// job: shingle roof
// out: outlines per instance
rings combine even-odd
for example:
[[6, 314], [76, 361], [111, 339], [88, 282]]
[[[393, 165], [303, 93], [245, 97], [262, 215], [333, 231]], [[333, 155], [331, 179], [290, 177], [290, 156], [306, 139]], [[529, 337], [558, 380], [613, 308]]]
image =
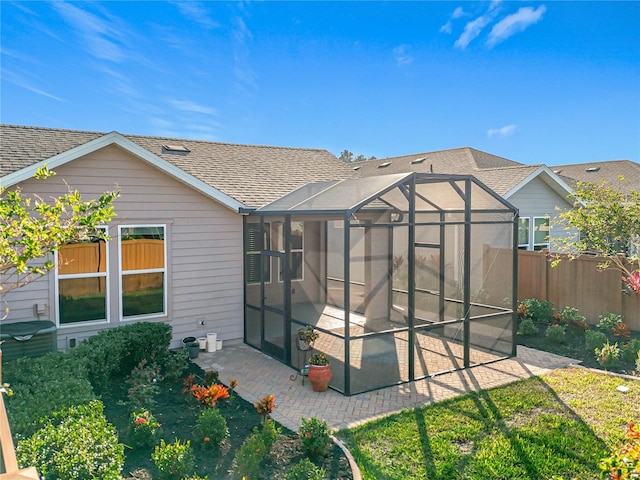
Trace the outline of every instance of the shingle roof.
[[360, 176], [369, 176], [408, 172], [472, 175], [499, 194], [504, 195], [538, 169], [541, 165], [526, 165], [468, 147], [409, 155], [362, 162], [352, 164]]
[[[129, 140], [247, 206], [256, 207], [264, 205], [301, 186], [311, 182], [347, 178], [357, 175], [352, 169], [326, 150], [267, 146], [246, 145], [173, 138], [130, 135], [122, 135]], [[10, 125], [0, 125], [0, 178], [100, 137], [106, 133]], [[163, 145], [179, 145], [190, 149], [189, 153], [172, 153], [163, 149]]]
[[[619, 188], [627, 194], [631, 190], [640, 191], [640, 164], [629, 160], [615, 160], [611, 161], [605, 161], [576, 164], [564, 165], [550, 167], [553, 172], [567, 179], [568, 183], [575, 183], [575, 181], [594, 183], [602, 181]], [[619, 178], [620, 175], [624, 176], [624, 181], [620, 183]]]

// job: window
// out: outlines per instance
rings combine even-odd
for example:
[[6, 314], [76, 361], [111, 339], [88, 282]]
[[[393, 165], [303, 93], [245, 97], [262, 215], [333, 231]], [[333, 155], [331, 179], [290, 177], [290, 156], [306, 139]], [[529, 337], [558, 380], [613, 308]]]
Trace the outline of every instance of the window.
[[549, 248], [550, 240], [549, 233], [550, 235], [550, 225], [548, 217], [534, 217], [533, 220], [534, 224], [533, 241], [534, 242], [533, 247], [534, 250], [540, 250], [544, 248]]
[[[260, 254], [262, 250], [268, 250], [271, 248], [270, 233], [270, 223], [264, 223], [264, 232], [262, 232], [259, 223], [246, 223], [246, 280], [247, 284], [256, 284], [260, 282]], [[269, 257], [265, 257], [264, 267], [265, 283], [271, 283], [271, 275]]]
[[[291, 227], [290, 240], [291, 244], [289, 261], [292, 274], [291, 281], [299, 281], [303, 280], [304, 266], [304, 222], [300, 221], [291, 221]], [[278, 222], [277, 227], [278, 251], [284, 251], [284, 241], [283, 230], [284, 224]], [[283, 274], [282, 261], [279, 261], [279, 281], [283, 281]]]
[[165, 225], [149, 225], [147, 226], [120, 226], [121, 284], [122, 318], [165, 315], [166, 295], [166, 258]]
[[530, 242], [529, 237], [529, 230], [530, 218], [519, 218], [518, 233], [518, 249], [528, 250]]
[[107, 321], [108, 290], [107, 253], [107, 244], [104, 240], [88, 239], [87, 241], [63, 245], [57, 253], [57, 275], [58, 325], [67, 325], [88, 322]]

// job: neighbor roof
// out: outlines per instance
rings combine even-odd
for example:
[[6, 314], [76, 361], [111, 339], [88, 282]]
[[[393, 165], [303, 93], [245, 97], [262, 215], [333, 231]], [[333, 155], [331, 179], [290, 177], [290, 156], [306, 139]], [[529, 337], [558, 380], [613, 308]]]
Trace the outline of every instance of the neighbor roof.
[[[576, 164], [564, 165], [550, 167], [556, 174], [566, 179], [570, 183], [574, 183], [578, 181], [592, 183], [603, 181], [618, 188], [628, 194], [631, 190], [640, 191], [640, 164], [629, 160], [615, 160], [611, 161], [605, 161]], [[620, 176], [624, 177], [623, 181], [618, 180]]]
[[[248, 207], [254, 208], [266, 204], [307, 183], [352, 177], [357, 175], [352, 169], [326, 150], [283, 147], [246, 145], [172, 138], [134, 135], [121, 135], [162, 160], [176, 167]], [[107, 135], [106, 133], [10, 125], [0, 125], [0, 179]], [[187, 151], [174, 151], [176, 146], [184, 147]]]
[[539, 177], [548, 184], [559, 194], [564, 197], [570, 190], [563, 180], [556, 176], [545, 165], [527, 165], [467, 147], [367, 161], [352, 164], [359, 175], [365, 177], [369, 176], [411, 172], [462, 175], [472, 175], [504, 198], [508, 198], [533, 178]]

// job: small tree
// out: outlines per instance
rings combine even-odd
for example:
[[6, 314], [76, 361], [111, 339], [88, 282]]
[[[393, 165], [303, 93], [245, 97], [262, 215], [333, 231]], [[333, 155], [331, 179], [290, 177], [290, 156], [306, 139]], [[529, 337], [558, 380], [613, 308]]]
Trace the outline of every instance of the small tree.
[[[118, 191], [107, 192], [101, 195], [99, 199], [84, 201], [78, 191], [69, 189], [67, 193], [48, 202], [37, 196], [32, 198], [23, 196], [20, 188], [10, 189], [0, 186], [0, 286], [0, 295], [3, 305], [3, 310], [0, 319], [7, 317], [9, 309], [4, 297], [11, 290], [24, 286], [49, 272], [55, 266], [49, 255], [65, 244], [84, 240], [92, 237], [106, 239], [106, 233], [96, 228], [111, 220], [116, 215], [112, 203], [119, 195]], [[34, 178], [41, 180], [56, 175], [45, 166], [38, 169]]]
[[[626, 288], [640, 295], [640, 192], [632, 190], [628, 195], [604, 182], [596, 183], [577, 182], [574, 195], [574, 209], [560, 212], [559, 219], [568, 233], [567, 237], [554, 239], [554, 243], [559, 251], [567, 252], [571, 260], [582, 254], [595, 254], [603, 257], [603, 261], [599, 264], [599, 268], [606, 269], [612, 266], [622, 271], [622, 279]], [[557, 255], [553, 264], [559, 263], [560, 259]]]

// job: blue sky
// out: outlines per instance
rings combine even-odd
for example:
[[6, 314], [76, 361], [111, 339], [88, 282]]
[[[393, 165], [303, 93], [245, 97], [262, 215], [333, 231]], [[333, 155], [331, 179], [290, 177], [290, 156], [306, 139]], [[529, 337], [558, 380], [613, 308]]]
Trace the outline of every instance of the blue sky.
[[468, 146], [525, 163], [559, 164], [618, 159], [640, 160], [640, 2], [537, 2], [268, 2], [14, 2], [1, 0], [1, 123], [176, 137], [238, 143], [324, 148], [339, 156], [342, 149], [377, 158]]

